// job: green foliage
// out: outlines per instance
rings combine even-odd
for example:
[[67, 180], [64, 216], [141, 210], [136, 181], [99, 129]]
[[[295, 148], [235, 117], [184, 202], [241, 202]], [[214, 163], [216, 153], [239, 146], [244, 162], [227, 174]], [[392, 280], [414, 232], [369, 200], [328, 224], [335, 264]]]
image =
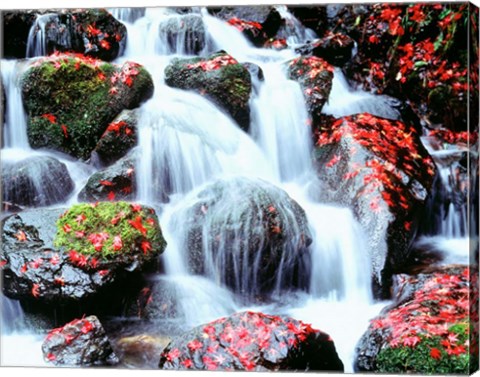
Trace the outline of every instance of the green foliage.
[[162, 236], [157, 217], [152, 209], [135, 204], [124, 202], [101, 202], [94, 204], [77, 204], [73, 206], [61, 216], [57, 222], [57, 232], [54, 242], [55, 247], [64, 247], [67, 252], [72, 250], [83, 255], [93, 255], [106, 259], [122, 254], [129, 254], [140, 253], [146, 256], [156, 253], [162, 252], [166, 244]]
[[377, 371], [381, 373], [407, 373], [442, 374], [468, 374], [469, 368], [469, 358], [468, 347], [462, 346], [468, 343], [468, 323], [459, 323], [450, 327], [449, 331], [456, 340], [451, 344], [443, 338], [439, 336], [428, 336], [423, 335], [419, 336], [420, 340], [418, 344], [414, 346], [402, 346], [396, 347], [388, 346], [380, 351], [376, 359]]

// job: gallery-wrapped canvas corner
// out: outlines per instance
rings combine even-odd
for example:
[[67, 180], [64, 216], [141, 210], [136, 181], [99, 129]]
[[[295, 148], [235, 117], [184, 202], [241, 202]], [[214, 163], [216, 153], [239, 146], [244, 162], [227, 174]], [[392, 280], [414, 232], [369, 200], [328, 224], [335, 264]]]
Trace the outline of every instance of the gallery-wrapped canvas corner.
[[470, 3], [332, 4], [83, 9], [3, 10], [1, 185], [2, 193], [0, 270], [1, 274], [1, 366], [12, 366], [244, 371], [310, 371], [327, 373], [470, 374], [478, 369], [478, 163], [479, 85], [478, 9]]

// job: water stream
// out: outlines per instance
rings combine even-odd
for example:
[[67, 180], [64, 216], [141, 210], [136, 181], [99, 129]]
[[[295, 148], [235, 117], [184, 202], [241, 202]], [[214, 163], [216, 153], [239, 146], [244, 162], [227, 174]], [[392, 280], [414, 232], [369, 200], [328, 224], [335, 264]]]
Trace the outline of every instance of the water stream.
[[[347, 372], [352, 372], [354, 346], [372, 318], [386, 303], [373, 303], [370, 287], [370, 275], [365, 235], [349, 209], [330, 206], [313, 201], [307, 193], [308, 184], [315, 176], [311, 162], [312, 146], [307, 112], [299, 85], [286, 79], [285, 62], [295, 56], [292, 49], [281, 51], [254, 48], [237, 29], [201, 10], [185, 15], [174, 14], [172, 10], [160, 7], [133, 14], [126, 9], [111, 10], [127, 26], [128, 40], [124, 55], [117, 61], [131, 60], [145, 65], [155, 79], [155, 95], [140, 108], [139, 125], [138, 198], [140, 202], [161, 207], [160, 218], [168, 246], [162, 257], [165, 273], [151, 276], [158, 285], [166, 282], [174, 286], [181, 325], [185, 329], [248, 308], [270, 313], [287, 314], [310, 323], [332, 336]], [[260, 180], [285, 192], [305, 209], [313, 241], [310, 250], [311, 258], [308, 287], [267, 303], [247, 302], [232, 291], [221, 286], [222, 276], [215, 272], [218, 266], [214, 262], [206, 276], [190, 274], [183, 254], [182, 209], [196, 204], [198, 191], [217, 179], [233, 182], [241, 177], [253, 181]], [[251, 98], [251, 130], [249, 135], [241, 130], [229, 116], [201, 95], [167, 87], [164, 83], [163, 70], [174, 56], [186, 56], [195, 53], [206, 54], [222, 48], [241, 62], [253, 62], [264, 72], [264, 81], [253, 83], [258, 90]], [[337, 68], [330, 100], [324, 112], [338, 116], [364, 111], [391, 118], [399, 117], [388, 98], [352, 90]], [[28, 146], [24, 114], [15, 73], [15, 62], [2, 61], [2, 78], [6, 89], [8, 104], [4, 135], [6, 148], [16, 148], [27, 156], [33, 153]], [[175, 30], [183, 21], [199, 23], [203, 26], [203, 46], [191, 45], [191, 35], [185, 32], [175, 34], [176, 38], [169, 38], [167, 31]], [[78, 188], [95, 169], [57, 156], [65, 162]], [[291, 18], [289, 41], [300, 43], [315, 36]], [[240, 291], [255, 291], [255, 281], [245, 281], [240, 268], [238, 274]], [[26, 360], [18, 360], [8, 352], [1, 354], [6, 365], [28, 365]], [[41, 33], [33, 41], [33, 33], [29, 45], [30, 56], [40, 55], [43, 50], [38, 45]], [[18, 308], [10, 301], [6, 301], [4, 320], [8, 320]], [[20, 335], [2, 336], [4, 343], [18, 346]], [[30, 365], [43, 365], [38, 351], [28, 359]], [[165, 196], [170, 197], [167, 204], [160, 203]], [[456, 235], [456, 228], [452, 226], [451, 234]], [[280, 7], [281, 13], [286, 14], [286, 8]], [[204, 242], [208, 250], [208, 238]]]

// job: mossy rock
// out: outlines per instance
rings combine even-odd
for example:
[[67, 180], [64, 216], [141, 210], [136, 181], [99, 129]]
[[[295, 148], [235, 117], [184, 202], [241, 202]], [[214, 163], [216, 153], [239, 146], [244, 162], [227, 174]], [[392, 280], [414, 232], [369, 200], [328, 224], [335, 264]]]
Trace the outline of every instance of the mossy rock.
[[111, 121], [124, 109], [133, 109], [153, 95], [153, 82], [149, 73], [140, 65], [127, 61], [122, 67], [76, 54], [56, 54], [33, 62], [22, 78], [22, 92], [24, 104], [28, 115], [27, 131], [30, 145], [34, 148], [47, 148], [63, 152], [78, 158], [87, 159]]
[[[92, 204], [80, 203], [73, 206], [62, 215], [57, 222], [57, 233], [54, 240], [54, 246], [70, 253], [73, 251], [80, 255], [97, 258], [101, 261], [116, 260], [137, 260], [141, 261], [149, 260], [163, 252], [166, 246], [155, 211], [151, 208], [136, 204], [121, 201], [117, 202], [100, 202]], [[70, 260], [76, 257], [70, 255]]]
[[243, 130], [248, 130], [250, 122], [250, 114], [249, 101], [252, 88], [251, 78], [247, 69], [225, 52], [220, 52], [214, 54], [207, 58], [175, 59], [165, 68], [165, 80], [166, 84], [172, 87], [188, 90], [192, 90], [204, 95], [210, 99], [220, 107], [227, 111], [230, 115], [239, 125]]

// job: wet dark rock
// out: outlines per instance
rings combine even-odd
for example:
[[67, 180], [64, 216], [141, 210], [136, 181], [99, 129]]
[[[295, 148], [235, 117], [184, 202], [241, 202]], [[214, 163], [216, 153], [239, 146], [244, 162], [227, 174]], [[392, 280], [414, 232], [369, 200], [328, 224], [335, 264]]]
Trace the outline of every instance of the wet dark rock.
[[42, 58], [31, 62], [22, 79], [22, 94], [28, 117], [27, 133], [30, 145], [34, 148], [47, 148], [57, 150], [79, 158], [88, 159], [91, 153], [109, 125], [122, 110], [135, 108], [153, 95], [153, 82], [149, 73], [141, 65], [131, 62], [127, 62], [119, 66], [74, 54], [56, 54], [46, 58]]
[[[113, 257], [105, 258], [99, 253], [95, 256], [80, 254], [71, 247], [55, 247], [53, 238], [57, 237], [58, 227], [56, 223], [64, 209], [47, 209], [26, 211], [9, 217], [3, 222], [2, 245], [0, 257], [3, 279], [3, 292], [11, 298], [54, 305], [67, 304], [93, 297], [107, 297], [107, 301], [114, 298], [120, 302], [119, 293], [123, 296], [136, 285], [135, 280], [139, 279], [138, 273], [148, 267], [163, 250], [165, 246], [159, 226], [149, 208], [139, 207], [143, 211], [147, 211], [158, 231], [154, 239], [149, 239], [150, 249], [140, 250], [133, 244], [129, 249], [129, 254], [119, 253]], [[115, 291], [127, 281], [127, 287], [123, 287], [121, 291]], [[100, 224], [96, 230], [100, 232], [104, 225]], [[103, 206], [110, 204], [104, 202]]]
[[303, 209], [283, 191], [263, 181], [243, 178], [220, 180], [206, 187], [201, 191], [194, 195], [195, 203], [177, 213], [173, 221], [184, 229], [185, 248], [188, 252], [188, 266], [191, 273], [204, 274], [246, 296], [252, 296], [290, 287], [304, 287], [309, 278], [304, 258], [308, 258], [307, 248], [311, 242], [311, 236]]
[[224, 52], [218, 52], [206, 58], [174, 59], [171, 63], [165, 70], [165, 83], [171, 87], [188, 90], [193, 90], [205, 96], [229, 113], [232, 118], [237, 122], [242, 129], [248, 130], [250, 121], [250, 115], [249, 100], [252, 88], [251, 78], [248, 70], [231, 56]]
[[327, 19], [327, 10], [328, 5], [326, 6], [317, 5], [313, 6], [303, 5], [289, 5], [288, 10], [306, 27], [314, 31], [318, 36], [322, 36], [326, 32], [328, 28]]
[[75, 320], [67, 324], [60, 328], [53, 329], [47, 336], [42, 345], [42, 349], [44, 360], [55, 365], [76, 366], [94, 366], [115, 365], [119, 363], [119, 359], [114, 352], [103, 327], [97, 317], [93, 316], [89, 316], [84, 318]]
[[124, 110], [110, 123], [98, 142], [92, 154], [94, 154], [96, 159], [104, 166], [110, 165], [117, 161], [126, 155], [131, 149], [137, 145], [137, 130], [138, 114], [136, 110]]
[[[74, 52], [83, 54], [106, 61], [111, 61], [118, 57], [123, 51], [125, 47], [127, 31], [125, 26], [114, 18], [110, 13], [103, 9], [80, 9], [82, 10], [45, 11], [45, 14], [38, 14], [31, 36], [33, 40], [32, 50], [34, 45], [41, 42], [41, 38], [44, 38], [44, 55], [49, 55], [55, 52]], [[33, 50], [29, 54], [33, 57]]]
[[371, 320], [369, 327], [357, 344], [354, 369], [358, 372], [402, 373], [439, 373], [468, 373], [468, 346], [465, 342], [468, 338], [469, 328], [468, 324], [469, 308], [468, 300], [469, 284], [468, 266], [449, 266], [442, 268], [438, 267], [429, 272], [416, 275], [395, 275], [393, 289], [394, 302], [382, 310], [380, 315]]
[[332, 33], [320, 39], [310, 42], [294, 50], [302, 55], [311, 55], [319, 57], [331, 64], [335, 66], [342, 66], [351, 59], [354, 43], [353, 39], [346, 35], [338, 33]]
[[328, 99], [331, 90], [333, 77], [333, 66], [322, 59], [314, 56], [311, 57], [301, 56], [290, 61], [288, 65], [288, 72], [289, 78], [298, 82], [303, 90], [308, 110], [314, 121], [321, 117], [321, 112], [324, 105]]
[[25, 206], [30, 207], [45, 206], [66, 201], [73, 191], [74, 187], [74, 183], [71, 178], [65, 164], [52, 157], [44, 156], [33, 156], [17, 162], [4, 161], [2, 169], [2, 202], [8, 202], [12, 207]]
[[118, 161], [114, 164], [99, 171], [90, 176], [85, 186], [80, 192], [78, 196], [78, 201], [89, 202], [120, 200], [133, 200], [136, 195], [136, 185], [135, 164], [139, 154], [134, 150], [126, 156]]
[[36, 17], [35, 12], [26, 10], [24, 11], [2, 11], [3, 23], [2, 22], [3, 29], [2, 58], [12, 58], [19, 59], [26, 58], [27, 42], [30, 29], [34, 22]]
[[379, 118], [366, 113], [327, 121], [319, 126], [316, 136], [316, 158], [318, 173], [321, 182], [320, 195], [323, 200], [333, 202], [351, 208], [367, 234], [372, 266], [373, 280], [377, 296], [388, 297], [391, 275], [407, 263], [410, 247], [415, 235], [422, 209], [430, 192], [436, 170], [432, 159], [423, 146], [415, 129], [401, 122]]
[[242, 64], [249, 72], [252, 78], [252, 81], [258, 80], [259, 81], [264, 81], [264, 76], [263, 71], [260, 66], [256, 64], [248, 62]]
[[309, 325], [285, 316], [272, 316], [261, 313], [243, 312], [197, 327], [181, 336], [173, 339], [161, 354], [159, 366], [162, 369], [194, 370], [249, 371], [277, 371], [281, 370], [300, 371], [343, 371], [343, 364], [338, 357], [333, 341], [327, 334], [313, 328]]
[[159, 26], [159, 32], [160, 38], [163, 42], [163, 48], [167, 49], [169, 53], [177, 53], [187, 55], [197, 55], [205, 49], [207, 42], [205, 26], [201, 15], [197, 14], [188, 14], [184, 15], [173, 15], [162, 22]]

